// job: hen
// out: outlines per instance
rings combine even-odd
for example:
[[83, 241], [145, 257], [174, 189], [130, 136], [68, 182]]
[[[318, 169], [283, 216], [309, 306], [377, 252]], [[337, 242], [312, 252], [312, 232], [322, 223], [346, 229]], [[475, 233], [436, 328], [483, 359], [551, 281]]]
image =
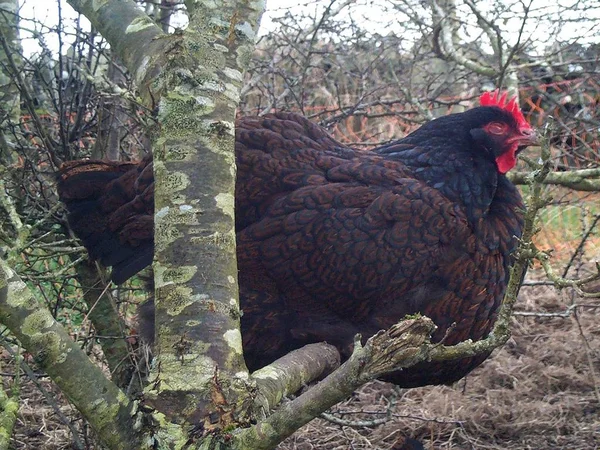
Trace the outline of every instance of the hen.
[[[519, 193], [504, 174], [515, 166], [517, 152], [536, 141], [534, 130], [526, 122], [516, 102], [497, 92], [480, 96], [481, 107], [435, 119], [404, 138], [368, 152], [355, 150], [335, 141], [325, 130], [294, 113], [280, 113], [239, 119], [236, 131], [237, 184], [236, 189], [236, 228], [244, 350], [248, 366], [252, 371], [307, 343], [326, 341], [337, 346], [344, 358], [350, 356], [354, 334], [371, 335], [418, 311], [430, 317], [438, 327], [432, 339], [451, 345], [466, 339], [479, 340], [490, 332], [507, 285], [511, 256], [521, 232], [523, 205]], [[68, 208], [70, 225], [88, 249], [91, 257], [112, 266], [112, 280], [121, 283], [152, 262], [153, 238], [153, 179], [151, 158], [139, 162], [77, 161], [66, 163], [59, 174], [58, 192]], [[405, 387], [455, 382], [481, 363], [488, 354], [456, 361], [423, 364], [390, 375], [385, 379]]]

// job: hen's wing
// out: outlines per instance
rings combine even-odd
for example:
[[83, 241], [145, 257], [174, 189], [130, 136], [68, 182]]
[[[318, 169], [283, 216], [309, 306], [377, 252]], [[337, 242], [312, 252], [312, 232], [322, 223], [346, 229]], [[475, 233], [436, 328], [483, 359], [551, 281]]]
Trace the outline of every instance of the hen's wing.
[[[474, 253], [474, 238], [463, 216], [437, 191], [414, 179], [398, 178], [394, 187], [372, 186], [346, 182], [304, 187], [282, 197], [270, 206], [262, 219], [238, 233], [240, 273], [244, 275], [263, 268], [285, 293], [287, 305], [317, 315], [333, 312], [341, 319], [359, 323], [392, 308], [396, 319], [405, 314], [420, 310], [420, 299], [427, 294], [415, 292], [412, 300], [408, 294], [436, 277], [443, 265], [451, 263], [462, 255]], [[443, 281], [438, 279], [429, 290], [434, 290]]]
[[262, 117], [249, 117], [240, 119], [236, 126], [236, 157], [237, 169], [236, 196], [236, 222], [238, 230], [243, 229], [260, 219], [269, 206], [282, 196], [304, 186], [328, 184], [326, 173], [330, 168], [355, 157], [356, 151], [336, 141], [322, 128], [297, 114], [280, 112]]

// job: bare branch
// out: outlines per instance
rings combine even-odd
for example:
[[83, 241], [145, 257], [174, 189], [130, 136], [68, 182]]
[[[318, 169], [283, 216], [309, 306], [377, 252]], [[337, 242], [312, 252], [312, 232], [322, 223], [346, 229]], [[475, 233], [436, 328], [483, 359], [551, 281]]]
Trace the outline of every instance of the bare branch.
[[453, 36], [453, 24], [450, 23], [449, 12], [440, 6], [438, 0], [432, 0], [431, 3], [434, 16], [440, 28], [439, 37], [440, 46], [445, 57], [453, 60], [464, 67], [481, 75], [493, 77], [497, 75], [497, 71], [493, 68], [479, 63], [469, 58], [459, 49], [455, 47]]
[[[567, 187], [574, 190], [590, 192], [596, 192], [600, 191], [600, 168], [594, 168], [592, 169], [583, 169], [564, 172], [550, 172], [541, 183]], [[521, 185], [526, 185], [531, 177], [530, 172], [510, 172], [507, 176], [514, 184]]]
[[55, 321], [48, 311], [40, 307], [28, 288], [3, 260], [0, 260], [0, 319], [36, 359], [38, 365], [52, 377], [63, 391], [96, 430], [110, 448], [126, 450], [136, 448], [139, 443], [133, 418], [134, 406], [114, 384], [107, 379], [99, 368], [92, 364], [86, 355], [73, 341], [60, 324]]
[[301, 426], [342, 400], [363, 384], [390, 371], [404, 367], [408, 367], [425, 358], [424, 346], [435, 327], [432, 321], [424, 316], [416, 319], [408, 319], [393, 326], [388, 330], [379, 332], [368, 340], [364, 347], [360, 343], [360, 336], [356, 340], [352, 356], [339, 368], [318, 384], [292, 401], [285, 403], [270, 416], [249, 429], [242, 430], [234, 435], [237, 448], [251, 448], [256, 450], [271, 449]]
[[256, 402], [258, 408], [262, 413], [263, 418], [267, 416], [271, 409], [280, 403], [282, 399], [297, 392], [304, 386], [329, 374], [340, 365], [340, 354], [334, 346], [323, 343], [311, 344], [291, 352], [267, 366], [253, 373], [251, 377], [255, 380], [258, 390]]

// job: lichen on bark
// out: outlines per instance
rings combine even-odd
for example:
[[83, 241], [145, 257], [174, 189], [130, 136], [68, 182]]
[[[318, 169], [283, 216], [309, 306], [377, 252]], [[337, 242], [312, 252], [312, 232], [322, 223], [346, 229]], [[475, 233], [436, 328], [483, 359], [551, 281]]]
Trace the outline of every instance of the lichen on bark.
[[103, 372], [91, 362], [87, 356], [71, 338], [60, 324], [55, 321], [50, 312], [39, 304], [24, 283], [4, 261], [0, 259], [0, 322], [8, 327], [33, 357], [40, 369], [45, 371], [57, 384], [70, 401], [74, 403], [108, 447], [115, 449], [126, 449], [137, 448], [139, 436], [134, 431], [132, 413], [134, 406], [116, 386], [104, 376]]
[[[247, 422], [250, 416], [251, 396], [254, 389], [243, 360], [237, 299], [236, 265], [234, 221], [234, 118], [247, 58], [238, 56], [251, 53], [259, 12], [252, 3], [242, 6], [226, 1], [189, 4], [190, 22], [188, 28], [172, 37], [173, 43], [167, 62], [152, 88], [162, 94], [158, 106], [158, 119], [161, 125], [154, 156], [155, 166], [156, 320], [158, 332], [155, 381], [147, 395], [151, 404], [177, 422], [201, 424], [205, 432]], [[164, 277], [182, 265], [186, 267], [186, 276]], [[253, 13], [250, 21], [238, 19], [247, 15]], [[182, 370], [189, 375], [180, 377]]]

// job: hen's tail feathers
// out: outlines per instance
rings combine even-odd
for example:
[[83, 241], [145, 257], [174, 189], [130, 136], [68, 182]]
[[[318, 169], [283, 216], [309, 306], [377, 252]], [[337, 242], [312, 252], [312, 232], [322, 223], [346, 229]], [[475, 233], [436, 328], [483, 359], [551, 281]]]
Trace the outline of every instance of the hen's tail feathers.
[[119, 285], [153, 262], [153, 194], [154, 188], [151, 158], [147, 157], [140, 162], [133, 163], [127, 162], [88, 160], [68, 162], [63, 165], [58, 175], [58, 191], [60, 198], [67, 206], [69, 223], [73, 231], [81, 240], [88, 251], [91, 258], [99, 260], [105, 265], [113, 267], [111, 280]]

